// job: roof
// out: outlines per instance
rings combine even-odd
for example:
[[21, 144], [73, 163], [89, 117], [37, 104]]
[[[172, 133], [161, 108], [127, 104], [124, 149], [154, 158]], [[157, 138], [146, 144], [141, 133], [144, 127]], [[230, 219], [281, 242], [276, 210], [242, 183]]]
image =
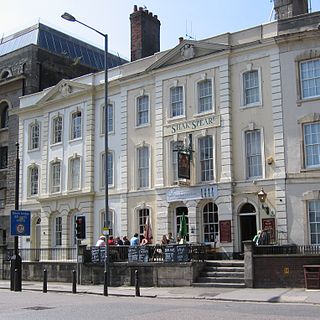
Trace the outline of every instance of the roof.
[[[84, 64], [100, 70], [104, 69], [104, 51], [73, 37], [49, 27], [41, 23], [37, 24], [7, 37], [0, 39], [0, 57], [7, 54], [32, 44], [56, 54], [66, 56], [78, 61], [82, 64]], [[128, 62], [124, 59], [110, 53], [108, 53], [108, 69]]]

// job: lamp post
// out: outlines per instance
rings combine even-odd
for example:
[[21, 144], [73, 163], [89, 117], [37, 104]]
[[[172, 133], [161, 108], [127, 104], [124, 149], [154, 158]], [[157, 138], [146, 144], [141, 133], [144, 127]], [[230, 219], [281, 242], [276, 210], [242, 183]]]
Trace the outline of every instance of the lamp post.
[[106, 226], [108, 230], [106, 237], [105, 269], [104, 290], [104, 295], [107, 296], [108, 294], [109, 270], [109, 246], [108, 242], [109, 238], [109, 217], [108, 194], [108, 35], [103, 33], [88, 25], [78, 20], [73, 16], [66, 12], [60, 16], [66, 20], [72, 22], [76, 22], [94, 31], [104, 37], [105, 46], [104, 53], [104, 107], [104, 117], [105, 147], [105, 214]]

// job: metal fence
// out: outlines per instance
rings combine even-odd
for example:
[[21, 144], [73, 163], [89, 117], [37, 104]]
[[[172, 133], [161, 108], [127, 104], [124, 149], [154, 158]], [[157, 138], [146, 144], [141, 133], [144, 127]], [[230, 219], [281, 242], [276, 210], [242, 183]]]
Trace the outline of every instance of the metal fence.
[[299, 245], [289, 244], [287, 245], [263, 245], [255, 246], [254, 245], [253, 254], [260, 255], [274, 255], [285, 254], [306, 255], [319, 255], [320, 253], [320, 245]]
[[[202, 261], [206, 259], [207, 255], [207, 246], [203, 244], [188, 244], [184, 245], [149, 245], [137, 247], [138, 248], [144, 249], [145, 257], [147, 259], [140, 260], [136, 260], [142, 262], [166, 262], [166, 252], [168, 253], [169, 248], [177, 250], [178, 247], [184, 247], [184, 251], [186, 259], [185, 261]], [[77, 249], [73, 247], [71, 248], [43, 248], [35, 249], [19, 248], [19, 254], [23, 261], [29, 262], [52, 261], [68, 261], [73, 262], [77, 261]], [[132, 247], [123, 245], [121, 246], [109, 246], [109, 258], [110, 262], [125, 262], [130, 261], [131, 251], [132, 253]], [[85, 263], [103, 263], [105, 258], [105, 247], [86, 247], [83, 253]], [[6, 258], [9, 262], [14, 254], [14, 249], [7, 249]], [[177, 253], [176, 255], [173, 257], [177, 257]]]
[[[37, 249], [21, 248], [19, 250], [19, 254], [23, 261], [30, 261], [34, 262], [41, 261], [77, 261], [77, 257], [76, 248], [38, 248]], [[12, 255], [14, 255], [14, 249], [7, 249], [7, 260], [10, 260]]]

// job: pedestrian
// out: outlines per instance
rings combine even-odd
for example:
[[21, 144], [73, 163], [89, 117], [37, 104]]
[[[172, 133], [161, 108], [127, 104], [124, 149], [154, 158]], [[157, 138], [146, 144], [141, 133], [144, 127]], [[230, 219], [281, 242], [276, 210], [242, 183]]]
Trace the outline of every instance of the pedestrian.
[[139, 244], [139, 242], [138, 233], [133, 234], [135, 235], [130, 239], [130, 246], [138, 246]]
[[97, 247], [104, 246], [106, 245], [105, 241], [105, 237], [104, 235], [100, 235], [99, 239], [97, 240], [96, 245]]
[[128, 245], [126, 246], [130, 245], [130, 241], [128, 240], [127, 236], [123, 236], [123, 245]]
[[143, 236], [141, 238], [140, 245], [144, 245], [148, 244], [148, 240]]
[[161, 245], [167, 245], [168, 243], [167, 236], [165, 235], [163, 235], [161, 241]]
[[116, 245], [121, 246], [119, 245], [123, 245], [123, 242], [119, 236], [117, 236], [115, 241]]
[[171, 244], [174, 244], [175, 242], [175, 240], [172, 234], [172, 232], [169, 232], [167, 238], [167, 242]]
[[261, 230], [258, 230], [256, 235], [254, 236], [253, 241], [255, 245], [259, 245], [260, 244], [259, 241], [261, 233]]

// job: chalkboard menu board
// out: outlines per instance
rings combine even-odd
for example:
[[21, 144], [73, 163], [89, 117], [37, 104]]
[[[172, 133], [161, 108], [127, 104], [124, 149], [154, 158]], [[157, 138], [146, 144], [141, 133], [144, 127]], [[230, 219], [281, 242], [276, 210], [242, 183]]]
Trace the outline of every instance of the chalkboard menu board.
[[140, 246], [139, 249], [138, 254], [139, 252], [139, 261], [142, 262], [148, 262], [149, 258], [149, 252], [148, 247], [144, 245], [145, 246]]
[[105, 261], [105, 247], [92, 247], [91, 250], [91, 262], [94, 263], [104, 263]]
[[164, 246], [164, 262], [184, 262], [189, 261], [188, 248], [188, 246], [186, 245], [168, 245]]
[[130, 246], [128, 249], [128, 262], [137, 262], [139, 259], [139, 247], [137, 246]]
[[176, 260], [176, 250], [175, 245], [166, 245], [164, 248], [164, 262], [175, 262]]
[[176, 256], [177, 262], [185, 262], [189, 260], [188, 253], [188, 247], [185, 245], [177, 245], [176, 248], [177, 253]]
[[130, 246], [128, 249], [128, 262], [148, 262], [149, 258], [149, 251], [147, 246]]

